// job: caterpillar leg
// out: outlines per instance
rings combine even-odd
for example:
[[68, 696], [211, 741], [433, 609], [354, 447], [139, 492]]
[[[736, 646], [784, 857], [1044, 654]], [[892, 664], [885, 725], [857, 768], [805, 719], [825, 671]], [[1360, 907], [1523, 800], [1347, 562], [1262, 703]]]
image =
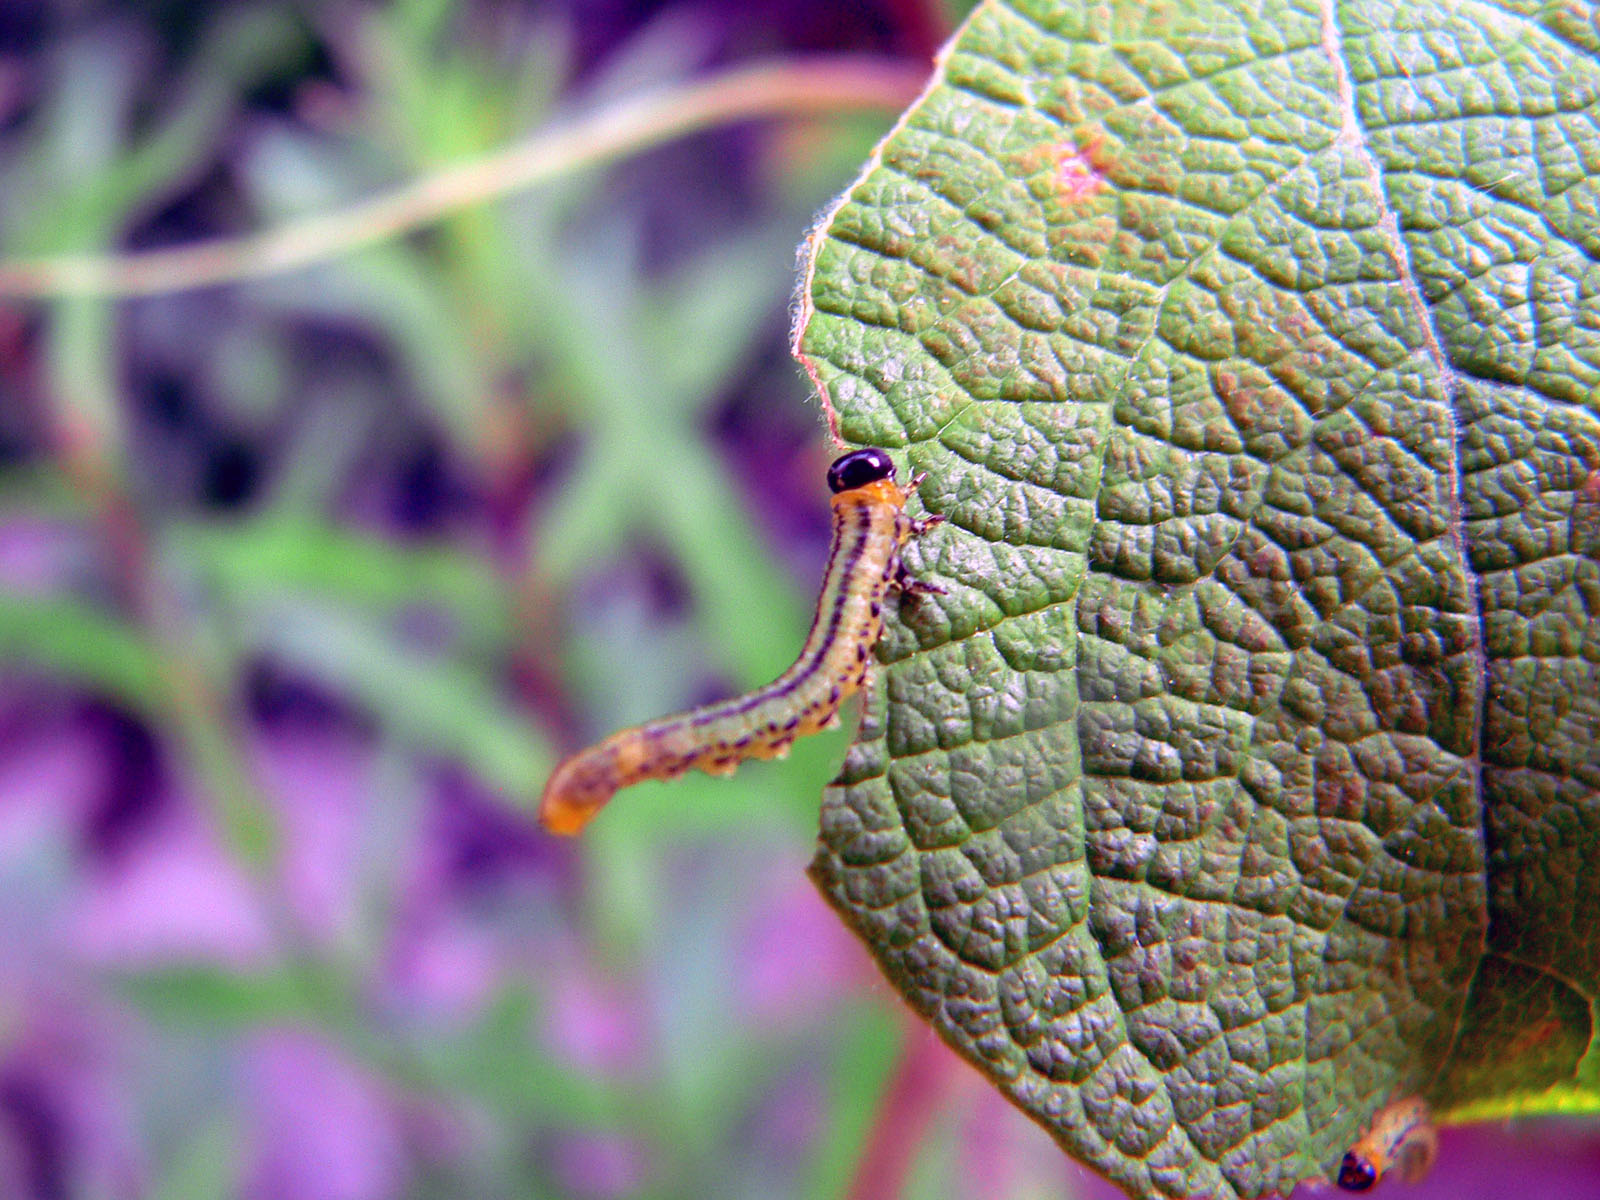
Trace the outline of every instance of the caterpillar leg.
[[895, 574], [891, 586], [904, 595], [914, 597], [930, 595], [943, 595], [948, 594], [946, 589], [936, 584], [912, 576], [903, 565], [897, 563]]
[[[910, 536], [919, 536], [945, 522], [946, 518], [943, 514], [932, 514], [916, 519], [906, 517], [902, 511], [900, 517], [902, 530], [909, 528]], [[914, 473], [902, 490], [902, 506], [927, 478], [927, 471]]]
[[[934, 584], [913, 577], [906, 569], [903, 562], [897, 556], [891, 586], [906, 596], [940, 595], [947, 594], [946, 589]], [[924, 517], [915, 519], [902, 517], [902, 540], [908, 540], [913, 537], [919, 537], [946, 521], [944, 514], [931, 514]], [[912, 479], [908, 491], [922, 481], [926, 474], [919, 474]]]

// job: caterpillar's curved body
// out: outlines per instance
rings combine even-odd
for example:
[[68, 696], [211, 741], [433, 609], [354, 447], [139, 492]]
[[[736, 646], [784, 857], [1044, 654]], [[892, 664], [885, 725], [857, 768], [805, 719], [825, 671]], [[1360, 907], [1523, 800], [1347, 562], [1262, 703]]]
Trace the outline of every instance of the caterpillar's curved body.
[[1418, 1182], [1429, 1172], [1437, 1154], [1437, 1135], [1428, 1105], [1419, 1098], [1409, 1098], [1388, 1105], [1376, 1114], [1368, 1131], [1343, 1157], [1336, 1180], [1339, 1187], [1349, 1191], [1367, 1192], [1392, 1170], [1405, 1182]]
[[883, 451], [869, 448], [836, 459], [829, 472], [833, 529], [832, 546], [813, 623], [797, 661], [772, 683], [753, 692], [621, 731], [561, 762], [545, 786], [538, 816], [545, 829], [558, 834], [577, 834], [617, 790], [647, 779], [671, 779], [695, 768], [714, 774], [729, 774], [746, 758], [782, 758], [796, 738], [834, 725], [841, 702], [861, 687], [883, 627], [882, 606], [886, 593], [895, 588], [916, 591], [938, 590], [906, 578], [900, 563], [901, 546], [942, 518], [911, 519], [903, 510], [920, 477], [903, 486], [896, 482], [892, 460]]

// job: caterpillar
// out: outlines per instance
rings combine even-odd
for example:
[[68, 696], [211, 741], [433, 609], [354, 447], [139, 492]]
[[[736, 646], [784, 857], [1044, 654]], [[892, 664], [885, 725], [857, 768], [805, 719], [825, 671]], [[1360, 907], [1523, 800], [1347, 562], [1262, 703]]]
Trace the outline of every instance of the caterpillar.
[[1392, 1168], [1405, 1183], [1419, 1182], [1430, 1170], [1437, 1154], [1437, 1133], [1427, 1104], [1417, 1097], [1388, 1104], [1375, 1115], [1368, 1130], [1343, 1157], [1336, 1178], [1339, 1188], [1360, 1193], [1371, 1190]]
[[945, 519], [940, 514], [913, 520], [904, 508], [924, 477], [917, 474], [904, 487], [896, 482], [893, 460], [881, 449], [863, 449], [838, 457], [827, 472], [832, 518], [831, 550], [812, 624], [796, 662], [770, 684], [753, 692], [625, 729], [559, 763], [540, 799], [539, 820], [548, 832], [576, 835], [619, 789], [647, 779], [672, 779], [696, 768], [715, 775], [731, 774], [745, 758], [783, 758], [796, 738], [833, 726], [842, 701], [861, 687], [883, 627], [882, 603], [891, 589], [914, 595], [943, 590], [908, 576], [900, 560], [901, 547]]

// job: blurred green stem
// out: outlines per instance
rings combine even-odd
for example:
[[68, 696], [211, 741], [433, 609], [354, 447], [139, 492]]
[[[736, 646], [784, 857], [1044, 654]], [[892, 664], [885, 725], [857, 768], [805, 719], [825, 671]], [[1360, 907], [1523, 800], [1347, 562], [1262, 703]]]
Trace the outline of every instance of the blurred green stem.
[[196, 636], [153, 562], [148, 533], [126, 489], [118, 449], [93, 434], [101, 426], [85, 413], [108, 407], [75, 394], [70, 385], [57, 390], [58, 447], [64, 469], [89, 504], [100, 527], [118, 599], [149, 639], [160, 669], [165, 704], [177, 725], [188, 756], [213, 804], [225, 844], [255, 880], [270, 879], [278, 848], [278, 832], [267, 802], [256, 789], [239, 748], [239, 738], [224, 715], [230, 705], [213, 682], [227, 675]]

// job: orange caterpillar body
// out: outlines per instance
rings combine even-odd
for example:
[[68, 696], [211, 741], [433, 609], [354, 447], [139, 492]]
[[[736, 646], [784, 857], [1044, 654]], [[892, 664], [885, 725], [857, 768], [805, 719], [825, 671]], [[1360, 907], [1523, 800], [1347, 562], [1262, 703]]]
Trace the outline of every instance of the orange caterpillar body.
[[1343, 1157], [1336, 1180], [1339, 1187], [1349, 1191], [1367, 1192], [1392, 1170], [1404, 1182], [1417, 1183], [1430, 1171], [1437, 1154], [1437, 1135], [1428, 1105], [1419, 1098], [1410, 1098], [1389, 1104], [1376, 1114], [1368, 1131]]
[[904, 513], [906, 502], [921, 481], [919, 476], [903, 487], [895, 481], [893, 462], [884, 451], [869, 448], [836, 459], [829, 472], [833, 529], [832, 547], [813, 623], [797, 661], [772, 683], [753, 692], [621, 731], [561, 762], [545, 786], [538, 819], [552, 834], [577, 834], [617, 790], [647, 779], [670, 779], [696, 768], [715, 774], [730, 774], [745, 758], [782, 758], [796, 738], [833, 726], [842, 701], [861, 687], [883, 626], [882, 605], [888, 590], [939, 591], [907, 578], [899, 561], [902, 545], [944, 518], [913, 519]]

